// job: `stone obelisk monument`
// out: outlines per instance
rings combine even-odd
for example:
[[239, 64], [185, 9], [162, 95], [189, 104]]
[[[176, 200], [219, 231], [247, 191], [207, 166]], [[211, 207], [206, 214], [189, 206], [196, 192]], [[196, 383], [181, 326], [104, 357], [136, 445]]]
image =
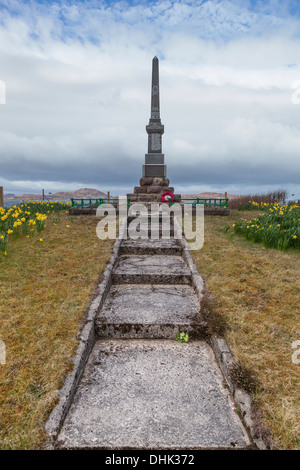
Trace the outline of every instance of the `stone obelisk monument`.
[[164, 163], [164, 154], [162, 154], [162, 135], [164, 132], [164, 127], [161, 122], [160, 115], [159, 88], [159, 63], [157, 57], [154, 57], [152, 63], [152, 76], [151, 99], [151, 116], [149, 120], [149, 124], [145, 127], [148, 134], [148, 152], [145, 156], [145, 165], [143, 165], [143, 177], [159, 177], [163, 178], [166, 177], [166, 166]]
[[[165, 192], [169, 192], [174, 193], [174, 188], [169, 186], [169, 180], [166, 176], [166, 166], [164, 162], [164, 155], [162, 152], [162, 136], [164, 132], [164, 126], [161, 122], [160, 113], [159, 88], [159, 62], [157, 57], [154, 57], [152, 63], [152, 75], [151, 98], [151, 116], [149, 120], [149, 124], [145, 127], [148, 135], [148, 152], [145, 156], [145, 163], [143, 166], [142, 178], [140, 178], [140, 186], [135, 186], [133, 194], [127, 195], [132, 202], [161, 202], [161, 195]], [[174, 198], [180, 199], [180, 195], [174, 195]]]

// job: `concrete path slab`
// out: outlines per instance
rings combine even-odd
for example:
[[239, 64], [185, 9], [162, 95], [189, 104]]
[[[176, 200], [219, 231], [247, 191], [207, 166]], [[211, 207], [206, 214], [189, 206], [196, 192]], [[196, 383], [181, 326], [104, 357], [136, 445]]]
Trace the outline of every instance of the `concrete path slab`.
[[157, 225], [157, 227], [153, 228], [150, 223], [140, 223], [139, 228], [134, 230], [134, 234], [128, 231], [128, 234], [129, 238], [130, 238], [137, 235], [136, 230], [138, 231], [139, 237], [135, 238], [137, 239], [145, 237], [145, 236], [149, 238], [155, 238], [155, 237], [159, 239], [168, 240], [174, 238], [175, 231], [174, 230], [174, 226], [172, 225], [167, 225], [163, 226], [161, 225]]
[[121, 245], [121, 254], [151, 255], [153, 254], [158, 255], [162, 254], [167, 255], [181, 255], [182, 251], [181, 247], [177, 241], [173, 239], [166, 240], [162, 239], [156, 240], [150, 239], [142, 240], [144, 239], [133, 240], [129, 239], [123, 241]]
[[186, 285], [156, 285], [124, 284], [112, 286], [108, 296], [95, 322], [96, 333], [100, 337], [133, 338], [166, 338], [175, 339], [177, 333], [182, 331], [186, 332], [195, 337], [203, 336], [206, 332], [206, 322], [198, 322], [197, 326], [194, 323], [194, 317], [199, 311], [200, 307], [198, 299], [193, 288]]
[[212, 350], [208, 344], [200, 341], [181, 344], [175, 341], [163, 340], [98, 340], [94, 347], [72, 405], [56, 442], [56, 448], [75, 449], [91, 448], [106, 449], [120, 449], [124, 448], [143, 449], [235, 449], [248, 447], [250, 442], [237, 414], [232, 410], [229, 392], [224, 388], [222, 375], [216, 363]]
[[179, 256], [151, 255], [124, 255], [119, 257], [118, 263], [114, 270], [112, 277], [114, 283], [137, 283], [160, 284], [191, 284], [191, 273], [183, 258]]

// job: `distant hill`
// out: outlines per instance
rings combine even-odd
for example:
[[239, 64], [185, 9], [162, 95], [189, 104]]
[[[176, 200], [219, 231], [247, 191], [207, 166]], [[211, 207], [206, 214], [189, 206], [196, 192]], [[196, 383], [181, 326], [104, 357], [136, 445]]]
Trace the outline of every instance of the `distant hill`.
[[[70, 192], [59, 192], [51, 194], [51, 198], [56, 198], [60, 199], [65, 198], [97, 198], [106, 197], [107, 195], [103, 192], [100, 191], [96, 189], [88, 188], [83, 188]], [[49, 195], [47, 195], [48, 199]]]
[[[91, 188], [81, 188], [75, 191], [61, 192], [63, 191], [50, 194], [45, 194], [45, 198], [52, 200], [57, 200], [55, 199], [61, 200], [73, 198], [105, 198], [108, 196], [104, 192]], [[32, 200], [41, 199], [42, 194], [32, 194], [23, 194], [18, 196], [14, 196], [6, 195], [5, 197], [12, 199], [28, 199]]]

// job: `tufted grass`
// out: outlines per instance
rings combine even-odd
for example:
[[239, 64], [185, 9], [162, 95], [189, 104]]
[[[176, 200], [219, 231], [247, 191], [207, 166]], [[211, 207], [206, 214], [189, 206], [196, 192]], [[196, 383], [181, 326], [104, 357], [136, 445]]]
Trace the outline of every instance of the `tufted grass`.
[[6, 344], [6, 365], [0, 364], [0, 449], [36, 449], [40, 447], [44, 438], [43, 426], [50, 412], [58, 401], [58, 390], [63, 384], [65, 376], [72, 370], [72, 360], [77, 348], [77, 334], [89, 301], [110, 257], [113, 241], [100, 241], [96, 236], [96, 225], [99, 220], [94, 217], [84, 216], [70, 217], [65, 211], [59, 216], [51, 216], [41, 234], [29, 239], [21, 237], [11, 242], [8, 255], [0, 258], [0, 338]]
[[[293, 364], [292, 355], [295, 351], [292, 347], [292, 343], [300, 339], [300, 306], [299, 302], [300, 282], [300, 258], [298, 250], [291, 249], [284, 252], [245, 240], [243, 236], [226, 233], [225, 227], [238, 222], [241, 217], [248, 217], [246, 212], [232, 211], [230, 217], [205, 217], [205, 242], [202, 250], [192, 252], [200, 272], [204, 278], [209, 289], [214, 298], [214, 309], [227, 324], [226, 337], [237, 359], [243, 366], [252, 371], [255, 377], [262, 385], [256, 392], [255, 397], [263, 416], [263, 421], [271, 429], [275, 447], [282, 449], [300, 449], [300, 365]], [[257, 217], [253, 210], [249, 218]]]

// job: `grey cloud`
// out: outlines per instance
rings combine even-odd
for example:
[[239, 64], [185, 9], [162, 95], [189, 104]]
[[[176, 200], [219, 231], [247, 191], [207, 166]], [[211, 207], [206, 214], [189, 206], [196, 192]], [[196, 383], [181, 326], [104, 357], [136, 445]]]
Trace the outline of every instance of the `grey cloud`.
[[284, 186], [288, 184], [299, 185], [299, 174], [291, 168], [286, 171], [282, 175], [282, 168], [278, 165], [272, 168], [267, 164], [259, 164], [251, 168], [246, 161], [236, 162], [238, 161], [229, 161], [218, 164], [209, 162], [199, 162], [199, 165], [177, 165], [175, 169], [170, 167], [169, 176], [174, 185], [179, 184], [184, 186], [195, 185], [201, 187], [201, 185], [221, 185], [223, 186], [236, 185], [242, 190], [243, 186], [255, 186], [262, 191], [269, 185]]
[[[291, 104], [292, 82], [300, 78], [299, 38], [291, 36], [300, 23], [296, 18], [270, 15], [244, 7], [245, 2], [157, 2], [150, 5], [128, 5], [116, 2], [110, 11], [101, 4], [98, 8], [81, 4], [61, 6], [58, 2], [47, 9], [37, 2], [31, 2], [30, 8], [20, 1], [14, 1], [18, 16], [3, 12], [0, 34], [1, 79], [5, 80], [7, 87], [7, 104], [0, 107], [1, 177], [9, 181], [58, 182], [68, 185], [78, 181], [82, 185], [125, 187], [130, 191], [140, 178], [147, 142], [145, 129], [150, 111], [151, 58], [159, 51], [161, 55], [160, 68], [162, 117], [166, 132], [163, 142], [167, 166], [172, 185], [240, 185], [241, 191], [244, 186], [293, 183], [298, 185], [300, 133], [300, 107]], [[297, 64], [293, 68], [283, 64]], [[37, 37], [31, 36], [34, 29]], [[221, 40], [230, 36], [230, 41]]]

